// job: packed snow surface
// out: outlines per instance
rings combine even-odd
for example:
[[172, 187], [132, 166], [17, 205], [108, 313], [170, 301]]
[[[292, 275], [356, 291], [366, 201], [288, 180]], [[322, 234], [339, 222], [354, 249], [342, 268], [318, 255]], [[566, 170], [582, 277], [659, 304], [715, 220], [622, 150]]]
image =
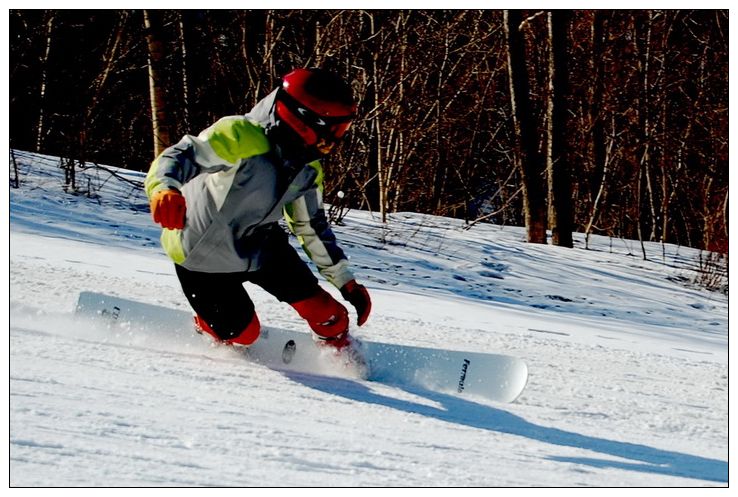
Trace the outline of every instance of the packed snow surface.
[[[122, 335], [73, 317], [78, 293], [89, 290], [187, 310], [173, 267], [158, 245], [159, 230], [151, 221], [141, 184], [144, 174], [111, 168], [79, 170], [76, 185], [90, 195], [65, 193], [58, 159], [16, 151], [21, 187], [10, 189], [9, 469], [11, 486], [726, 486], [728, 482], [728, 296], [691, 285], [699, 252], [671, 245], [646, 244], [648, 259], [643, 260], [639, 242], [594, 236], [587, 251], [579, 234], [573, 249], [524, 243], [524, 229], [481, 224], [465, 231], [463, 221], [408, 213], [393, 214], [385, 226], [370, 212], [351, 211], [335, 230], [360, 279], [369, 289], [375, 306], [368, 324], [353, 333], [368, 340], [514, 355], [527, 361], [530, 372], [528, 387], [514, 404], [494, 404], [475, 399], [356, 380], [287, 373], [251, 363], [229, 348], [210, 346], [204, 339], [175, 344], [166, 337]], [[256, 287], [247, 285], [263, 325], [308, 331], [296, 312]]]

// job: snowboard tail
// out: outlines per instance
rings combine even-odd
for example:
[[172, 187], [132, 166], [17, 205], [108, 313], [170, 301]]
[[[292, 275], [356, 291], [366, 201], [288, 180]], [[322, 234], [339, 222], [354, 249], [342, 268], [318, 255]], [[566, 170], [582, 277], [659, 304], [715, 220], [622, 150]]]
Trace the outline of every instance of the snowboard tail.
[[[462, 396], [474, 396], [497, 402], [512, 402], [521, 394], [527, 383], [528, 369], [524, 361], [507, 355], [437, 349], [362, 340], [362, 350], [369, 366], [368, 380]], [[93, 292], [81, 292], [75, 313], [78, 317], [92, 319], [112, 328], [157, 334], [168, 333], [176, 339], [189, 339], [194, 333], [192, 314], [188, 312]], [[336, 376], [357, 376], [340, 364], [327, 348], [318, 346], [310, 334], [281, 328], [263, 327], [261, 337], [245, 352], [249, 359], [271, 368], [306, 373]]]

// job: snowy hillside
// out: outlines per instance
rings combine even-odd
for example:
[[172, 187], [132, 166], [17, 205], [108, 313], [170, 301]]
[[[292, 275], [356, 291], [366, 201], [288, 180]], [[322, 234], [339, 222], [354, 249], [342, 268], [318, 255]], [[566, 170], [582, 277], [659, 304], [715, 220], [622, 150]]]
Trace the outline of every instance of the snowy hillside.
[[[526, 390], [514, 404], [493, 404], [474, 399], [346, 379], [282, 373], [247, 361], [226, 347], [212, 347], [195, 335], [184, 344], [154, 337], [115, 335], [91, 323], [72, 319], [78, 293], [91, 290], [186, 310], [171, 263], [162, 253], [142, 190], [123, 179], [142, 182], [142, 173], [115, 170], [119, 178], [94, 168], [78, 174], [77, 183], [97, 196], [65, 195], [58, 159], [17, 152], [21, 186], [10, 190], [10, 325], [9, 440], [10, 486], [724, 486], [728, 483], [728, 297], [689, 286], [698, 252], [684, 247], [648, 245], [649, 260], [643, 261], [638, 243], [594, 237], [591, 250], [584, 250], [581, 235], [573, 249], [525, 244], [523, 229], [479, 224], [467, 232], [460, 221], [414, 214], [395, 214], [385, 228], [370, 213], [353, 211], [335, 230], [361, 281], [368, 286], [374, 301], [374, 315], [356, 334], [370, 340], [515, 355], [527, 361], [531, 375]], [[248, 286], [263, 326], [306, 330], [295, 312], [254, 286]]]

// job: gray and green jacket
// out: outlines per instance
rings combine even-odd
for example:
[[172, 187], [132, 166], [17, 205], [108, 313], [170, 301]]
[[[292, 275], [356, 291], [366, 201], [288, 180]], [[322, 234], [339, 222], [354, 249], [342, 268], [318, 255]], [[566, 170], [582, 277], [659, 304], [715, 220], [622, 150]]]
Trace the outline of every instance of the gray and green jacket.
[[185, 227], [181, 230], [164, 229], [161, 236], [162, 246], [173, 261], [192, 271], [219, 273], [253, 271], [260, 267], [265, 246], [278, 221], [283, 217], [323, 276], [339, 289], [353, 277], [346, 258], [338, 244], [326, 218], [322, 203], [323, 173], [319, 160], [293, 168], [279, 157], [264, 132], [274, 92], [245, 116], [232, 116], [223, 118], [197, 136], [186, 135], [180, 142], [164, 151], [152, 164], [145, 181], [145, 187], [148, 197], [163, 189], [177, 189], [185, 196], [187, 206]]

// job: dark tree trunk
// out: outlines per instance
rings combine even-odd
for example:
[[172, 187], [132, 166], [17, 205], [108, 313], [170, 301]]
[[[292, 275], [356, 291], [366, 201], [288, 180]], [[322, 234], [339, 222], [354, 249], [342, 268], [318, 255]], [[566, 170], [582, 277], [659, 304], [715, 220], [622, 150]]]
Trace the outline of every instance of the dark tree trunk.
[[567, 38], [568, 28], [568, 12], [557, 10], [549, 13], [548, 23], [550, 44], [549, 80], [550, 84], [548, 121], [549, 125], [549, 142], [548, 169], [550, 211], [549, 220], [552, 236], [552, 243], [558, 246], [573, 247], [572, 230], [571, 175], [566, 153], [567, 147], [567, 107], [568, 81], [567, 62], [568, 42]]
[[531, 243], [546, 243], [547, 214], [546, 201], [546, 189], [544, 183], [544, 159], [539, 151], [534, 118], [531, 107], [529, 85], [527, 72], [524, 34], [519, 30], [522, 19], [520, 11], [511, 10], [504, 13], [508, 54], [508, 67], [511, 102], [517, 149], [517, 159], [523, 185], [524, 215], [527, 232], [527, 241]]

